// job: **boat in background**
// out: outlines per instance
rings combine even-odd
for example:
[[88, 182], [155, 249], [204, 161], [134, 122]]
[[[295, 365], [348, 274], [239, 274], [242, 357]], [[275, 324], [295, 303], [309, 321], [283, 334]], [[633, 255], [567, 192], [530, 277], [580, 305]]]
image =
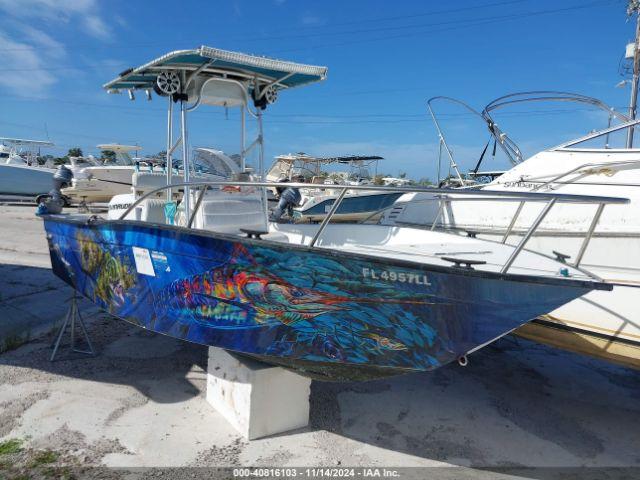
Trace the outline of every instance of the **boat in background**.
[[[141, 159], [137, 157], [137, 153], [142, 147], [135, 145], [123, 145], [114, 143], [97, 145], [104, 157], [105, 152], [114, 152], [113, 158], [105, 158], [97, 159], [91, 156], [87, 157], [70, 157], [71, 169], [73, 173], [71, 185], [66, 188], [62, 189], [62, 194], [74, 202], [85, 203], [108, 202], [114, 195], [131, 192], [132, 182], [132, 175], [135, 169], [140, 166]], [[153, 169], [154, 165], [147, 162], [142, 163], [144, 168]], [[136, 152], [136, 156], [132, 157], [131, 152]]]
[[[441, 152], [446, 152], [455, 178], [469, 190], [487, 192], [552, 192], [585, 195], [621, 196], [630, 199], [630, 204], [610, 206], [563, 205], [555, 208], [528, 243], [529, 249], [557, 258], [568, 264], [581, 265], [601, 278], [618, 283], [611, 292], [593, 292], [542, 316], [516, 331], [518, 335], [565, 349], [598, 357], [640, 369], [640, 310], [636, 307], [640, 284], [640, 150], [628, 143], [640, 121], [633, 120], [596, 99], [582, 95], [562, 92], [528, 92], [504, 96], [490, 103], [480, 113], [458, 100], [451, 99], [476, 115], [485, 123], [495, 143], [515, 166], [484, 184], [474, 182], [461, 172], [437, 120], [433, 104], [439, 97], [429, 100], [429, 108], [442, 141]], [[440, 229], [497, 241], [503, 244], [519, 242], [526, 234], [526, 226], [540, 214], [539, 207], [513, 202], [509, 204], [488, 199], [481, 202], [468, 202], [469, 196], [426, 194], [417, 193], [402, 197], [384, 216], [383, 223], [388, 224]], [[541, 152], [525, 160], [517, 145], [494, 121], [492, 114], [496, 109], [525, 103], [550, 101], [572, 102], [594, 106], [609, 115], [608, 127]], [[583, 247], [581, 239], [585, 231], [593, 236], [588, 248]], [[616, 142], [623, 144], [614, 148]]]
[[[169, 175], [167, 171], [166, 164], [163, 162], [158, 164], [145, 167], [136, 167], [132, 174], [131, 181], [131, 186], [128, 192], [116, 195], [111, 198], [108, 205], [109, 218], [114, 219], [118, 218], [125, 209], [140, 197], [167, 184]], [[205, 180], [214, 181], [226, 180], [241, 173], [241, 159], [228, 157], [223, 151], [210, 148], [197, 147], [192, 150], [192, 158], [188, 165], [190, 176], [194, 181], [201, 181]], [[180, 160], [172, 159], [171, 178], [180, 178], [184, 176], [183, 162]], [[157, 210], [155, 214], [148, 216], [148, 208], [141, 219], [146, 220], [159, 217], [164, 218], [164, 210]], [[179, 202], [184, 194], [184, 189], [179, 188], [172, 191], [172, 201]], [[156, 195], [157, 199], [163, 197], [167, 192], [159, 191]]]
[[[71, 201], [83, 204], [109, 202], [118, 195], [117, 205], [123, 202], [121, 195], [127, 196], [126, 204], [132, 199], [166, 183], [166, 165], [163, 159], [141, 158], [137, 154], [141, 149], [140, 145], [102, 144], [97, 146], [103, 153], [103, 158], [97, 160], [94, 156], [80, 157], [70, 157], [71, 169], [73, 176], [70, 186], [62, 189], [61, 193]], [[230, 158], [221, 151], [209, 148], [193, 148], [193, 159], [190, 165], [195, 178], [204, 179], [217, 179], [226, 178], [239, 170], [238, 162]], [[180, 162], [173, 162], [173, 174], [178, 177], [182, 176]], [[104, 152], [114, 152], [114, 157], [104, 157]]]
[[4, 137], [0, 139], [0, 195], [23, 196], [35, 197], [41, 194], [45, 194], [50, 191], [53, 185], [53, 176], [55, 172], [53, 165], [45, 166], [39, 165], [38, 160], [40, 148], [54, 146], [53, 142], [47, 141], [30, 140]]
[[[337, 197], [342, 193], [342, 189], [335, 188], [336, 185], [374, 185], [375, 174], [371, 174], [370, 169], [373, 164], [377, 173], [377, 163], [383, 157], [352, 155], [329, 157], [316, 157], [301, 153], [278, 156], [267, 173], [266, 180], [274, 182], [290, 181], [295, 177], [303, 177], [308, 186], [299, 189], [302, 198], [301, 205], [293, 209], [293, 219], [297, 222], [320, 222], [326, 217]], [[338, 210], [334, 216], [334, 221], [357, 221], [370, 219], [378, 212], [392, 205], [401, 195], [397, 192], [348, 189], [346, 192]], [[331, 166], [347, 167], [348, 171], [331, 172], [326, 169]]]
[[[487, 345], [531, 319], [592, 290], [613, 288], [582, 269], [524, 250], [525, 242], [515, 247], [479, 239], [398, 226], [329, 224], [349, 190], [407, 193], [399, 187], [360, 185], [336, 185], [341, 191], [321, 225], [268, 223], [265, 191], [274, 184], [264, 181], [262, 110], [277, 99], [280, 92], [324, 80], [328, 69], [204, 47], [192, 50], [175, 51], [125, 72], [104, 86], [110, 91], [138, 90], [157, 91], [168, 100], [167, 146], [181, 145], [184, 181], [171, 183], [172, 148], [167, 148], [168, 183], [139, 197], [115, 221], [87, 215], [47, 214], [42, 210], [54, 273], [91, 301], [116, 316], [150, 330], [193, 342], [222, 348], [328, 380], [363, 379], [438, 368]], [[241, 109], [241, 176], [247, 176], [243, 158], [250, 148], [258, 148], [258, 181], [192, 181], [187, 144], [187, 114], [202, 104]], [[555, 203], [625, 203], [627, 199], [548, 194], [498, 193], [505, 198], [544, 203], [546, 211]], [[244, 115], [247, 111], [257, 121], [257, 137], [247, 150], [244, 145]], [[181, 118], [179, 141], [175, 143], [171, 126], [174, 100], [179, 101]], [[183, 189], [184, 193], [177, 201], [172, 192]], [[305, 183], [291, 183], [292, 188], [305, 188]], [[176, 201], [179, 215], [170, 215]], [[426, 194], [438, 190], [416, 188]]]

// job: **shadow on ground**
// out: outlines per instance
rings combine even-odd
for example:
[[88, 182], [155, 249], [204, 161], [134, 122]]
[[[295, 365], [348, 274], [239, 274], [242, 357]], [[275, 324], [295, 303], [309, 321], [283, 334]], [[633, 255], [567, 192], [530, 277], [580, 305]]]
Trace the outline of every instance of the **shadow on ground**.
[[640, 455], [635, 447], [640, 429], [640, 372], [526, 341], [508, 337], [472, 355], [469, 366], [450, 365], [430, 373], [418, 374], [361, 384], [332, 384], [314, 383], [312, 390], [312, 427], [332, 431], [343, 436], [383, 448], [456, 465], [517, 472], [518, 467], [533, 466], [542, 468], [521, 473], [530, 478], [548, 478], [572, 473], [556, 467], [590, 467], [605, 466], [634, 467], [635, 474], [640, 474]]
[[[0, 366], [16, 367], [20, 369], [4, 368], [0, 370], [0, 383], [7, 384], [42, 379], [45, 373], [94, 381], [130, 385], [159, 403], [177, 402], [200, 394], [199, 390], [186, 380], [177, 388], [167, 389], [149, 388], [149, 383], [155, 380], [160, 382], [167, 377], [185, 377], [195, 364], [206, 370], [206, 347], [178, 341], [171, 338], [145, 331], [98, 311], [88, 301], [83, 300], [80, 305], [90, 333], [90, 337], [98, 355], [91, 358], [69, 350], [70, 332], [64, 334], [59, 353], [54, 362], [50, 362], [54, 337], [67, 311], [73, 290], [54, 276], [50, 269], [15, 265], [0, 264], [0, 344], [15, 348], [25, 336], [36, 336], [37, 339], [22, 347], [0, 355]], [[83, 347], [83, 343], [79, 342], [78, 347]]]

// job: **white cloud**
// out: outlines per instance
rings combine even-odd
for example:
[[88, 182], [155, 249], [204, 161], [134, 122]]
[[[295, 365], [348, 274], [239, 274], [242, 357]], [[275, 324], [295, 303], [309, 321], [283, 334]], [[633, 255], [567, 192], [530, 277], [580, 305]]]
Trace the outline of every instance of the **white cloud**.
[[25, 40], [29, 40], [33, 46], [32, 50], [34, 50], [38, 47], [46, 49], [46, 54], [52, 58], [59, 59], [66, 56], [66, 50], [63, 44], [53, 38], [41, 30], [36, 29], [28, 25], [23, 24], [19, 24], [17, 28], [23, 33]]
[[[44, 92], [55, 82], [55, 78], [45, 69], [41, 57], [27, 44], [14, 41], [8, 38], [0, 31], [0, 44], [5, 51], [3, 58], [3, 71], [0, 77], [0, 85], [19, 95], [38, 96], [43, 96]], [[29, 73], [26, 77], [24, 68]]]
[[110, 40], [112, 33], [110, 28], [100, 17], [99, 6], [96, 0], [0, 0], [0, 14], [3, 18], [3, 26], [0, 32], [0, 48], [3, 52], [3, 72], [0, 78], [0, 85], [15, 93], [43, 96], [48, 88], [56, 82], [55, 74], [70, 74], [71, 70], [66, 70], [63, 61], [67, 56], [66, 46], [55, 38], [53, 33], [76, 26], [87, 34], [102, 41]]
[[97, 0], [0, 0], [0, 10], [11, 17], [22, 20], [29, 20], [38, 19], [53, 25], [68, 24], [74, 19], [78, 19], [85, 32], [101, 40], [108, 40], [111, 35], [111, 30], [99, 15], [99, 8]]
[[324, 24], [324, 20], [320, 17], [314, 14], [307, 12], [301, 17], [300, 21], [303, 26], [315, 26], [322, 25]]
[[84, 20], [84, 28], [86, 32], [95, 37], [99, 39], [108, 40], [111, 36], [111, 31], [107, 25], [103, 21], [100, 17], [93, 15], [88, 15]]

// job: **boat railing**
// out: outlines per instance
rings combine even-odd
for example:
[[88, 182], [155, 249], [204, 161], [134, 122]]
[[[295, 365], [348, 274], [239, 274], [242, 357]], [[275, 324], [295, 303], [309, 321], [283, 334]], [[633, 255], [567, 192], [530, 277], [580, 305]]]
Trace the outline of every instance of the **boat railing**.
[[[530, 190], [534, 192], [544, 188], [549, 187], [555, 184], [569, 185], [576, 184], [580, 177], [575, 178], [565, 181], [559, 181], [575, 173], [583, 173], [586, 175], [597, 173], [607, 174], [609, 169], [629, 167], [636, 168], [640, 168], [640, 160], [630, 160], [614, 162], [595, 162], [585, 163], [557, 175], [546, 181], [538, 180], [539, 177], [530, 177], [522, 178], [522, 182], [533, 183], [541, 183]], [[624, 186], [630, 186], [628, 183]]]
[[[479, 118], [486, 126], [491, 136], [504, 153], [511, 164], [515, 166], [523, 161], [524, 157], [516, 142], [500, 129], [491, 114], [493, 111], [516, 104], [534, 102], [572, 102], [588, 105], [599, 109], [608, 114], [608, 124], [607, 128], [596, 131], [582, 137], [564, 143], [549, 150], [554, 150], [566, 148], [601, 137], [605, 136], [605, 148], [608, 148], [610, 134], [625, 129], [632, 129], [640, 125], [640, 120], [634, 120], [612, 108], [603, 102], [595, 98], [569, 92], [551, 91], [532, 91], [512, 94], [500, 97], [492, 101], [480, 112], [476, 110], [463, 101], [448, 96], [438, 96], [430, 98], [427, 102], [428, 111], [433, 121], [439, 137], [438, 172], [438, 182], [440, 177], [443, 149], [447, 154], [449, 161], [449, 168], [453, 170], [459, 181], [463, 184], [463, 176], [454, 157], [453, 152], [446, 139], [437, 117], [433, 104], [437, 101], [443, 101], [456, 104], [462, 107], [471, 114]], [[476, 166], [476, 172], [480, 164], [489, 144], [487, 144]], [[612, 126], [614, 119], [622, 123]]]
[[[626, 122], [616, 125], [607, 127], [607, 128], [593, 132], [581, 137], [563, 143], [549, 150], [558, 150], [567, 149], [574, 146], [600, 137], [605, 136], [605, 144], [608, 145], [608, 139], [611, 134], [621, 130], [635, 128], [640, 124], [640, 119], [633, 120], [627, 120]], [[622, 150], [629, 150], [627, 147]], [[611, 150], [610, 148], [606, 148], [607, 150]]]
[[[578, 268], [606, 204], [628, 204], [630, 199], [617, 197], [580, 195], [536, 192], [512, 192], [502, 191], [445, 189], [430, 187], [415, 186], [411, 187], [377, 186], [335, 185], [341, 192], [334, 201], [329, 212], [325, 216], [311, 240], [308, 246], [314, 248], [328, 225], [334, 216], [349, 190], [362, 190], [395, 193], [430, 193], [436, 195], [439, 201], [439, 209], [430, 229], [435, 229], [447, 201], [468, 197], [478, 199], [512, 201], [544, 203], [543, 208], [512, 252], [501, 269], [501, 274], [506, 274], [527, 243], [556, 203], [583, 204], [598, 205], [588, 228], [573, 267]], [[187, 187], [201, 190], [193, 210], [185, 221], [188, 228], [192, 227], [195, 216], [202, 204], [205, 193], [211, 188], [238, 187], [270, 188], [275, 185], [271, 182], [223, 181], [199, 181], [176, 183], [163, 186], [150, 191], [136, 199], [120, 216], [120, 220], [124, 220], [143, 201], [165, 190]], [[511, 231], [519, 213], [518, 210], [512, 219], [504, 241]], [[303, 188], [309, 185], [307, 183], [287, 183], [288, 187]], [[580, 270], [587, 275], [598, 280], [598, 277], [586, 271]], [[267, 215], [265, 202], [265, 215]]]

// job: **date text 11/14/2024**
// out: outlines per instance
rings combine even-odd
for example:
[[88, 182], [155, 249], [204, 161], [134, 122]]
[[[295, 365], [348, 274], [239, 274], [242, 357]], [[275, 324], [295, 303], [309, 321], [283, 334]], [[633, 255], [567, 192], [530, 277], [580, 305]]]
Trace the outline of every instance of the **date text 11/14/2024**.
[[275, 468], [262, 467], [264, 468], [233, 468], [233, 474], [234, 478], [272, 478], [276, 477], [285, 478], [359, 478], [396, 478], [400, 477], [399, 470], [383, 468], [370, 468], [362, 467], [358, 468], [346, 467], [329, 467], [293, 468], [289, 467]]

